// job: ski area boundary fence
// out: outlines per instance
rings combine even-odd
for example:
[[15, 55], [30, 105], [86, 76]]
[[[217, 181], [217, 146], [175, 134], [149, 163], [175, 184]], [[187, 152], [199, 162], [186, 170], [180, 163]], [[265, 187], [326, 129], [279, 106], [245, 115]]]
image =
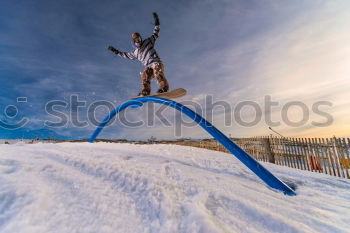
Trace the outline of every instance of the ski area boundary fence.
[[[350, 179], [350, 138], [287, 138], [283, 137], [263, 136], [265, 137], [244, 138], [234, 139], [232, 140], [256, 159], [261, 161], [273, 163], [280, 165], [298, 169], [327, 174], [332, 176], [336, 176]], [[228, 152], [224, 147], [214, 140], [207, 140], [195, 141], [185, 140], [173, 142], [174, 144], [198, 147], [219, 151]]]

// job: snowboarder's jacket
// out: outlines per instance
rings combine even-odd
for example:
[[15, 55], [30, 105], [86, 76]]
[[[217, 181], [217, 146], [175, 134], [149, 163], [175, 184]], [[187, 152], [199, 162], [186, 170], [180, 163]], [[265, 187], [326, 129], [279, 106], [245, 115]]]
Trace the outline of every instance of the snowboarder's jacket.
[[144, 66], [149, 67], [154, 63], [162, 63], [162, 62], [154, 48], [155, 42], [156, 40], [159, 36], [160, 26], [156, 25], [154, 29], [153, 34], [152, 36], [142, 41], [142, 45], [140, 47], [136, 47], [133, 51], [129, 52], [119, 52], [118, 55], [124, 58], [131, 59], [136, 59], [140, 61]]

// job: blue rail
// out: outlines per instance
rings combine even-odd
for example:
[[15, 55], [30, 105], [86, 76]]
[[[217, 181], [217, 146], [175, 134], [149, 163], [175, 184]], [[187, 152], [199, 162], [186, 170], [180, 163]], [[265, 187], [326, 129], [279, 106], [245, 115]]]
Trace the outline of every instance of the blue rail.
[[122, 111], [128, 107], [140, 107], [146, 102], [152, 102], [166, 105], [172, 107], [177, 110], [186, 115], [193, 120], [204, 129], [211, 135], [236, 157], [252, 171], [263, 181], [270, 187], [277, 190], [282, 191], [284, 194], [292, 196], [296, 195], [294, 191], [286, 184], [280, 180], [259, 163], [251, 156], [237, 145], [209, 122], [199, 115], [190, 109], [181, 104], [176, 102], [172, 100], [167, 99], [158, 97], [144, 97], [127, 101], [115, 108], [110, 114], [105, 117], [96, 129], [91, 137], [88, 142], [93, 143], [96, 138], [108, 122], [117, 114]]

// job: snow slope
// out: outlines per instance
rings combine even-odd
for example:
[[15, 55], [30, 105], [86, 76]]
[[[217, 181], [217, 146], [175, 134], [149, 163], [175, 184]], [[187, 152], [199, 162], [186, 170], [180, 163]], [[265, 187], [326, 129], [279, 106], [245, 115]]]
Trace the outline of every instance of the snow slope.
[[263, 164], [282, 180], [297, 187], [297, 197], [292, 197], [270, 190], [249, 170], [230, 154], [202, 149], [172, 145], [144, 145], [97, 143], [76, 143], [42, 144], [29, 144], [0, 145], [0, 232], [122, 232], [310, 232], [350, 232], [350, 180], [332, 177], [322, 174], [312, 173], [265, 163]]

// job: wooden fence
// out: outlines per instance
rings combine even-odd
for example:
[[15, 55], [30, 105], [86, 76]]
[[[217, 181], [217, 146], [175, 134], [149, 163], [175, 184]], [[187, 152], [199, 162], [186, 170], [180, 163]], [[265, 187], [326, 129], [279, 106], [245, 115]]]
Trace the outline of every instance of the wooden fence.
[[[249, 138], [233, 139], [237, 144], [256, 159], [262, 161], [269, 162], [288, 167], [315, 172], [324, 173], [329, 175], [341, 177], [350, 179], [350, 138], [296, 138], [274, 137], [256, 137], [254, 138]], [[222, 145], [213, 140], [207, 140], [205, 141], [181, 141], [175, 142], [175, 144], [192, 146], [214, 150], [228, 152]]]

